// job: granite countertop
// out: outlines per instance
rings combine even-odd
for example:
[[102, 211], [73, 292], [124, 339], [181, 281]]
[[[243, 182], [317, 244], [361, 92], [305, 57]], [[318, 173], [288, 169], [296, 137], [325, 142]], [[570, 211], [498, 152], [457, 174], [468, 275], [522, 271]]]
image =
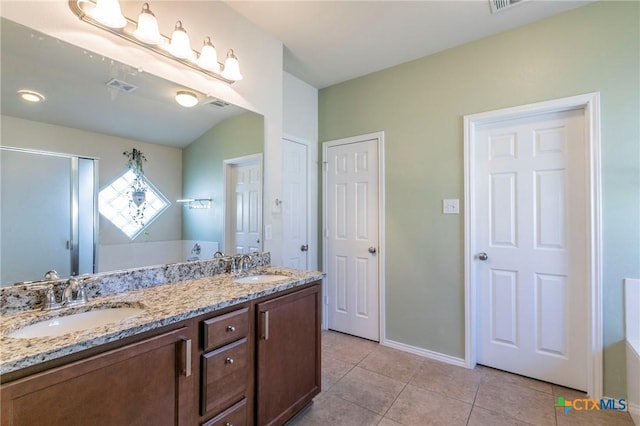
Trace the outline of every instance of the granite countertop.
[[[289, 278], [270, 283], [238, 284], [231, 280], [236, 277], [227, 273], [148, 288], [129, 291], [90, 300], [88, 304], [74, 306], [55, 311], [35, 310], [0, 316], [0, 374], [4, 374], [134, 335], [234, 305], [309, 283], [323, 278], [323, 272], [298, 270], [272, 266], [264, 266], [249, 270], [245, 275], [271, 274], [284, 275]], [[120, 306], [140, 307], [144, 309], [141, 314], [118, 323], [80, 331], [56, 337], [30, 338], [11, 338], [6, 335], [25, 326], [47, 319], [107, 307], [118, 307]]]

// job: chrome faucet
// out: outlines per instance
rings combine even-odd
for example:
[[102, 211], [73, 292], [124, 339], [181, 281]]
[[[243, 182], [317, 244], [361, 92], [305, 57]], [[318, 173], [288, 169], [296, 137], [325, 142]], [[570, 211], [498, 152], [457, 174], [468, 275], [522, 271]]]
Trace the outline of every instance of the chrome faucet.
[[[43, 306], [43, 310], [52, 310], [59, 309], [66, 306], [70, 306], [87, 303], [88, 301], [88, 297], [86, 293], [85, 284], [84, 280], [80, 280], [76, 278], [70, 278], [67, 284], [63, 288], [63, 293], [60, 302], [57, 301], [53, 284], [49, 285], [45, 294], [45, 298]], [[76, 293], [74, 298], [74, 292]]]
[[252, 256], [247, 254], [245, 254], [240, 257], [239, 262], [239, 272], [241, 273], [245, 272], [249, 269], [251, 261], [252, 261]]
[[220, 251], [216, 251], [213, 255], [213, 258], [221, 258], [225, 257], [225, 256], [224, 252]]

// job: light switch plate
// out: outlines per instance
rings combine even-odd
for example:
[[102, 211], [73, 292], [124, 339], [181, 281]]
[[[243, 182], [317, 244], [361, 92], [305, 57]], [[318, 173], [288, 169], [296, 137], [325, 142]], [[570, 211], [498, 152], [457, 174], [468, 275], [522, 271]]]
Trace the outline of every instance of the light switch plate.
[[265, 224], [265, 240], [272, 240], [272, 226], [271, 224], [267, 224], [266, 226]]
[[443, 199], [443, 214], [459, 214], [459, 199]]

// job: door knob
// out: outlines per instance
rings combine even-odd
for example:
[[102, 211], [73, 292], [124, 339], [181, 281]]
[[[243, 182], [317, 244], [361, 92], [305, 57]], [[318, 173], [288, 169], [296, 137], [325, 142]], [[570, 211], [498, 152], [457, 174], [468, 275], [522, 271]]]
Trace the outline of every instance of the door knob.
[[479, 260], [484, 261], [488, 260], [488, 256], [487, 253], [483, 252], [482, 252], [478, 254], [477, 257]]
[[375, 247], [371, 246], [370, 248], [369, 246], [368, 252], [371, 254], [375, 254], [377, 250], [376, 249]]
[[302, 245], [301, 245], [300, 249], [303, 253], [304, 252], [308, 251], [308, 245], [306, 244]]

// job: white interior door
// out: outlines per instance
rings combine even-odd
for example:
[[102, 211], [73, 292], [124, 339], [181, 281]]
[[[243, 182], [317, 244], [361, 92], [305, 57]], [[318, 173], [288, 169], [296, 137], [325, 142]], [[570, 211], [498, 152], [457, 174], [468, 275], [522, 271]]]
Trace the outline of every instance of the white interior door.
[[262, 223], [262, 168], [259, 159], [244, 162], [227, 164], [227, 168], [230, 196], [227, 200], [227, 218], [228, 228], [225, 249], [228, 254], [244, 254], [252, 252], [261, 251], [262, 247], [261, 235]]
[[377, 251], [379, 244], [379, 186], [378, 139], [365, 139], [359, 140], [353, 139], [325, 143], [324, 159], [325, 163], [325, 234], [328, 311], [328, 325], [331, 329], [373, 340], [379, 341], [379, 260]]
[[282, 207], [283, 217], [283, 266], [299, 269], [308, 269], [309, 242], [308, 233], [308, 207], [309, 203], [308, 186], [308, 148], [306, 144], [296, 142], [291, 140], [283, 139], [283, 203]]
[[504, 121], [478, 127], [475, 136], [475, 193], [471, 195], [476, 209], [474, 228], [475, 253], [474, 270], [478, 301], [478, 363], [581, 390], [587, 390], [588, 313], [587, 254], [587, 195], [585, 125], [582, 110], [573, 110]]

